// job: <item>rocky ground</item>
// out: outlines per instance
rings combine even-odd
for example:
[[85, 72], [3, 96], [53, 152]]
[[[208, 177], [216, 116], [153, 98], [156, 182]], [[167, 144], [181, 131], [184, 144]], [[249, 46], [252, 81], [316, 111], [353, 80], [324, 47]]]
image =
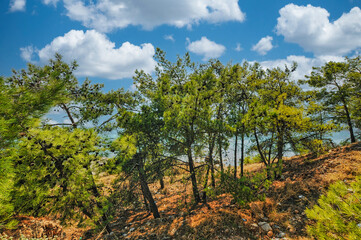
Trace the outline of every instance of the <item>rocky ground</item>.
[[[111, 225], [113, 232], [109, 233], [105, 231], [95, 234], [88, 229], [70, 228], [63, 228], [55, 221], [45, 219], [24, 218], [20, 223], [19, 231], [30, 236], [37, 237], [46, 232], [49, 237], [57, 235], [65, 239], [181, 239], [239, 239], [307, 239], [306, 226], [309, 222], [303, 210], [314, 205], [321, 194], [325, 193], [329, 184], [337, 180], [350, 181], [357, 175], [361, 174], [361, 142], [335, 149], [321, 156], [306, 155], [285, 160], [284, 173], [281, 179], [273, 182], [267, 194], [265, 201], [256, 201], [249, 204], [245, 207], [241, 207], [233, 203], [231, 195], [225, 194], [210, 198], [209, 206], [201, 205], [192, 208], [191, 201], [190, 186], [179, 181], [167, 179], [176, 183], [168, 184], [164, 190], [158, 191], [159, 186], [155, 184], [151, 186], [153, 193], [161, 214], [161, 219], [155, 219], [147, 212], [139, 208], [126, 208], [120, 210]], [[256, 171], [262, 168], [261, 164], [246, 165], [246, 171]]]

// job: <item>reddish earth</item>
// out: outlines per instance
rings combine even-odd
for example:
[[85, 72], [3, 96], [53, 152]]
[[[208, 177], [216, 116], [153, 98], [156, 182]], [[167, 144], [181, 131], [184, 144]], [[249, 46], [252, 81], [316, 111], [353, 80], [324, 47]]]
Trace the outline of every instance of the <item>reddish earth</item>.
[[[159, 184], [150, 185], [161, 214], [161, 219], [155, 219], [146, 211], [140, 208], [128, 208], [120, 209], [111, 225], [114, 232], [110, 234], [105, 232], [95, 234], [80, 228], [72, 227], [61, 227], [58, 222], [43, 218], [36, 219], [29, 217], [20, 218], [20, 228], [15, 232], [9, 232], [9, 234], [19, 234], [19, 230], [25, 235], [35, 237], [40, 236], [39, 228], [43, 229], [50, 237], [55, 235], [60, 236], [64, 239], [112, 239], [231, 239], [278, 239], [280, 233], [285, 235], [286, 239], [308, 239], [306, 231], [307, 219], [304, 210], [313, 206], [321, 194], [325, 193], [329, 184], [337, 180], [350, 181], [361, 174], [361, 142], [332, 150], [328, 153], [320, 156], [307, 155], [294, 157], [285, 160], [283, 176], [281, 180], [274, 181], [268, 191], [265, 201], [255, 201], [244, 207], [233, 204], [231, 195], [223, 194], [209, 199], [209, 206], [201, 205], [192, 208], [190, 184], [179, 181], [181, 175], [176, 179], [166, 179], [166, 189], [158, 191]], [[263, 169], [262, 164], [250, 164], [245, 167], [245, 171], [257, 171]], [[258, 222], [267, 222], [272, 227], [272, 231], [265, 231], [258, 226]]]

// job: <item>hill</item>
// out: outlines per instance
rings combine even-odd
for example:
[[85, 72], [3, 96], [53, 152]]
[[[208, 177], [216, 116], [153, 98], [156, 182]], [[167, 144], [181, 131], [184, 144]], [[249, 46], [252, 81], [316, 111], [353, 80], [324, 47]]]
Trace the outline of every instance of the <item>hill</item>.
[[[191, 186], [179, 175], [175, 178], [166, 178], [166, 188], [160, 191], [158, 184], [150, 185], [161, 214], [161, 219], [155, 219], [140, 206], [120, 209], [111, 225], [114, 232], [108, 234], [105, 230], [96, 234], [89, 229], [82, 229], [74, 227], [63, 228], [55, 221], [43, 218], [39, 219], [28, 217], [22, 217], [19, 229], [15, 232], [8, 232], [9, 235], [17, 236], [21, 233], [30, 237], [40, 237], [42, 233], [51, 236], [58, 235], [65, 239], [118, 239], [240, 239], [307, 239], [306, 226], [309, 222], [305, 214], [305, 209], [314, 206], [321, 194], [325, 193], [329, 185], [337, 180], [352, 181], [356, 176], [361, 174], [361, 141], [347, 146], [334, 149], [321, 156], [308, 155], [298, 156], [286, 159], [284, 163], [284, 173], [281, 179], [273, 182], [266, 194], [265, 200], [252, 202], [242, 207], [234, 203], [230, 194], [223, 194], [209, 197], [208, 205], [199, 205], [195, 207], [191, 204]], [[246, 165], [245, 170], [249, 172], [261, 171], [263, 167], [260, 163]]]

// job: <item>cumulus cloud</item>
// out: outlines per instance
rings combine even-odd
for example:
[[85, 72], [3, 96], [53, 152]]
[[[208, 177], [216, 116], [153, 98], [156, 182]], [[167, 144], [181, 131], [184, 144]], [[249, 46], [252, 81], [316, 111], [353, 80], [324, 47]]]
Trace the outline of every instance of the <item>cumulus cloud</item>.
[[[105, 35], [94, 30], [83, 31], [72, 30], [63, 36], [59, 36], [43, 48], [37, 51], [36, 54], [39, 58], [41, 63], [47, 62], [57, 52], [63, 55], [65, 61], [69, 62], [75, 60], [79, 65], [76, 74], [80, 76], [88, 76], [101, 77], [111, 79], [119, 79], [133, 77], [135, 69], [141, 69], [150, 74], [154, 69], [156, 63], [153, 57], [155, 51], [153, 45], [149, 43], [145, 43], [140, 46], [134, 45], [128, 42], [124, 42], [119, 48], [115, 48], [115, 43], [111, 42]], [[28, 47], [22, 49], [22, 55], [25, 60], [29, 60], [29, 55], [34, 54], [33, 48]]]
[[9, 10], [10, 12], [21, 11], [25, 11], [26, 0], [11, 0], [9, 6], [10, 6]]
[[[104, 32], [108, 32], [114, 29], [119, 29], [124, 28], [130, 25], [141, 26], [145, 29], [150, 30], [157, 26], [165, 24], [180, 27], [189, 27], [202, 21], [213, 23], [219, 23], [229, 21], [237, 21], [241, 22], [245, 20], [245, 15], [241, 10], [238, 4], [238, 0], [225, 0], [221, 1], [215, 0], [185, 0], [181, 1], [177, 0], [101, 0], [93, 1], [75, 0], [63, 0], [66, 11], [66, 15], [73, 20], [80, 21], [84, 26]], [[53, 1], [51, 0], [43, 0], [46, 1]]]
[[344, 61], [344, 57], [334, 56], [320, 56], [313, 58], [308, 58], [304, 56], [289, 55], [286, 59], [280, 59], [268, 61], [264, 61], [260, 62], [261, 66], [265, 69], [269, 69], [277, 67], [284, 69], [286, 65], [290, 68], [292, 66], [293, 62], [296, 62], [298, 66], [295, 72], [293, 72], [291, 76], [293, 80], [295, 80], [304, 79], [305, 75], [309, 75], [312, 71], [312, 67], [319, 67], [330, 61], [340, 62]]
[[221, 56], [225, 51], [226, 50], [225, 46], [216, 43], [210, 40], [203, 36], [200, 40], [192, 42], [189, 42], [189, 38], [188, 40], [187, 38], [188, 44], [187, 49], [191, 52], [192, 52], [199, 55], [203, 55], [203, 61], [205, 61], [211, 58], [217, 58]]
[[303, 6], [298, 6], [293, 4], [289, 4], [279, 10], [280, 16], [277, 20], [276, 33], [285, 37], [285, 41], [295, 43], [299, 45], [307, 51], [312, 52], [317, 55], [343, 55], [348, 53], [361, 47], [361, 10], [357, 7], [352, 8], [349, 13], [344, 13], [341, 17], [331, 23], [329, 19], [330, 14], [326, 9], [319, 7], [315, 7], [311, 5]]
[[272, 42], [273, 38], [271, 36], [267, 36], [263, 38], [257, 43], [257, 44], [252, 47], [252, 50], [258, 52], [258, 54], [262, 55], [266, 55], [268, 51], [270, 51], [273, 47]]

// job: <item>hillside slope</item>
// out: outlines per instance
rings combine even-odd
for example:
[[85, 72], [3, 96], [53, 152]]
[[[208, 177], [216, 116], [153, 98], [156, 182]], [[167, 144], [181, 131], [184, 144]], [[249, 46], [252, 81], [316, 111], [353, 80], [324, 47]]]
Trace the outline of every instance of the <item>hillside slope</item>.
[[[155, 219], [147, 212], [140, 208], [128, 208], [120, 209], [111, 225], [114, 232], [109, 234], [105, 232], [96, 235], [90, 231], [74, 228], [63, 228], [56, 223], [49, 221], [52, 229], [57, 229], [56, 235], [61, 236], [66, 239], [92, 239], [217, 239], [307, 239], [306, 226], [309, 221], [305, 215], [304, 210], [313, 206], [321, 194], [325, 193], [329, 184], [337, 180], [350, 181], [361, 174], [361, 141], [347, 146], [331, 150], [326, 154], [319, 156], [306, 155], [293, 157], [285, 160], [284, 173], [281, 180], [274, 181], [268, 191], [265, 201], [258, 201], [252, 202], [245, 207], [241, 207], [233, 203], [231, 195], [227, 194], [211, 197], [208, 202], [210, 206], [200, 205], [192, 209], [190, 187], [179, 175], [177, 180], [168, 178], [165, 190], [158, 190], [158, 184], [150, 185], [161, 214], [161, 219]], [[46, 229], [36, 222], [41, 220], [24, 218], [17, 233], [29, 233], [29, 237], [38, 232], [46, 232]], [[258, 171], [262, 169], [262, 164], [250, 164], [245, 167], [245, 171]]]
[[[209, 201], [210, 208], [203, 206], [193, 209], [184, 205], [191, 200], [186, 198], [187, 186], [172, 183], [165, 191], [157, 191], [158, 186], [152, 185], [157, 203], [161, 212], [162, 218], [155, 220], [146, 212], [142, 211], [129, 210], [120, 214], [120, 218], [114, 223], [116, 236], [126, 239], [268, 239], [286, 237], [290, 239], [307, 239], [306, 230], [307, 219], [304, 210], [308, 207], [312, 207], [317, 201], [321, 194], [325, 193], [329, 184], [337, 180], [350, 181], [357, 175], [361, 174], [361, 142], [331, 150], [326, 154], [319, 156], [308, 155], [293, 157], [286, 160], [282, 179], [274, 182], [269, 190], [265, 201], [258, 201], [250, 203], [246, 208], [242, 208], [232, 203], [231, 195], [224, 194]], [[246, 170], [253, 171], [262, 168], [261, 164], [246, 165]], [[265, 231], [259, 226], [262, 221], [271, 225], [272, 231]]]

